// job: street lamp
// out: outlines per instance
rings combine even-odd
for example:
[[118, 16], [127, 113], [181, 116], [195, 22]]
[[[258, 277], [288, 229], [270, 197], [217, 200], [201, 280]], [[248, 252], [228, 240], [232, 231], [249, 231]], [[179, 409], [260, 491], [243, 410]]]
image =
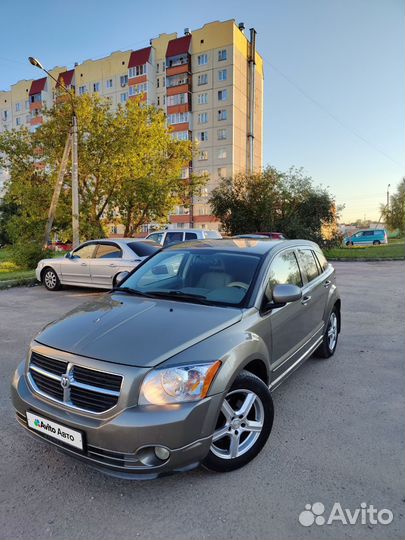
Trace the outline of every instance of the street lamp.
[[390, 201], [389, 198], [389, 194], [390, 184], [388, 184], [387, 187], [387, 210], [389, 210], [389, 205]]
[[63, 83], [59, 81], [47, 70], [46, 70], [38, 59], [30, 56], [28, 59], [33, 66], [42, 70], [62, 88], [66, 93], [69, 96], [72, 109], [72, 189], [72, 238], [73, 248], [76, 248], [80, 244], [79, 231], [79, 200], [78, 177], [78, 126], [74, 100], [74, 94]]

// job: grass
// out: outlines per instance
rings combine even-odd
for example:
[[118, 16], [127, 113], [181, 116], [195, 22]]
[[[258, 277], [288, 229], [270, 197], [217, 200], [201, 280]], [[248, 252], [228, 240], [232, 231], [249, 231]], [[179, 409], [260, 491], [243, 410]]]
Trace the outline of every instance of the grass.
[[395, 239], [389, 241], [387, 245], [373, 246], [345, 247], [332, 248], [324, 251], [326, 256], [329, 260], [337, 259], [345, 259], [349, 260], [364, 259], [405, 259], [405, 246], [404, 239]]
[[[12, 247], [6, 247], [0, 249], [0, 282], [12, 280], [22, 280], [22, 282], [27, 279], [35, 279], [35, 273], [34, 269], [28, 269], [22, 268], [16, 265], [12, 260]], [[50, 252], [48, 256], [51, 257], [63, 257], [65, 253], [57, 252]]]

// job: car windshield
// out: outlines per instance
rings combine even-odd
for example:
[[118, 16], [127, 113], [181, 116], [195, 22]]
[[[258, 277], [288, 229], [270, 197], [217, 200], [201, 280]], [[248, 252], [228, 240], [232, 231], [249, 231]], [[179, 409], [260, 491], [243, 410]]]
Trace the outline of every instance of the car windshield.
[[161, 248], [161, 245], [155, 244], [151, 241], [138, 241], [136, 242], [132, 242], [128, 243], [128, 247], [138, 256], [142, 257], [149, 256], [153, 254]]
[[243, 302], [252, 283], [261, 258], [256, 255], [235, 253], [218, 250], [196, 249], [175, 249], [161, 252], [154, 256], [136, 270], [122, 285], [123, 292], [155, 297], [172, 298], [176, 300], [207, 304], [235, 306]]

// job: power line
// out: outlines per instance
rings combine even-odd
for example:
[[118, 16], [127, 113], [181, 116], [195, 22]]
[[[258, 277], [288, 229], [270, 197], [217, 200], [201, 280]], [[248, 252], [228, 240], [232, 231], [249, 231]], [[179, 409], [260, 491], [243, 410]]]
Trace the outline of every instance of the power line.
[[384, 156], [388, 159], [393, 163], [398, 166], [403, 170], [403, 166], [395, 160], [389, 155], [377, 146], [372, 142], [356, 131], [330, 111], [322, 104], [313, 97], [278, 68], [271, 62], [263, 57], [267, 64], [269, 65], [298, 91], [305, 97], [326, 114], [331, 118], [336, 121], [339, 125], [348, 131], [353, 135], [358, 138], [366, 144]]

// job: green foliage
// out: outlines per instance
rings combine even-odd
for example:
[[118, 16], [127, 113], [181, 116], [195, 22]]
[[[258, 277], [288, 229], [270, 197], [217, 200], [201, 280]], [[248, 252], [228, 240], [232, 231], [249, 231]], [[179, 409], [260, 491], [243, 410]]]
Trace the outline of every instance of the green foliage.
[[[181, 170], [192, 158], [193, 149], [190, 142], [172, 140], [163, 112], [151, 106], [144, 105], [138, 100], [131, 99], [126, 106], [112, 110], [109, 101], [96, 95], [85, 95], [74, 99], [79, 131], [78, 137], [79, 171], [80, 223], [81, 240], [103, 236], [105, 224], [118, 219], [125, 224], [127, 234], [132, 234], [144, 223], [153, 219], [164, 219], [176, 203], [180, 204], [191, 189], [190, 180], [181, 180]], [[0, 135], [0, 166], [6, 166], [10, 172], [10, 179], [6, 186], [5, 203], [14, 206], [15, 212], [6, 220], [5, 233], [13, 243], [22, 238], [37, 241], [42, 239], [50, 203], [67, 135], [71, 125], [72, 112], [70, 101], [59, 100], [50, 110], [45, 111], [46, 122], [33, 133], [23, 130], [6, 132]], [[71, 171], [69, 162], [65, 175], [53, 228], [60, 238], [66, 240], [71, 239]]]
[[227, 233], [232, 235], [246, 233], [280, 231], [284, 233], [291, 238], [303, 238], [321, 242], [327, 237], [329, 242], [334, 242], [337, 235], [336, 217], [337, 218], [335, 203], [333, 198], [326, 189], [314, 186], [311, 178], [304, 175], [302, 170], [293, 168], [285, 173], [281, 173], [274, 168], [268, 167], [263, 172], [251, 174], [240, 174], [232, 178], [225, 178], [213, 192], [210, 199], [214, 215], [220, 219]]
[[17, 242], [14, 246], [11, 255], [11, 259], [13, 263], [21, 269], [31, 269], [36, 267], [38, 262], [42, 259], [50, 256], [49, 252], [43, 249], [40, 244], [32, 242], [31, 243], [21, 242]]
[[383, 217], [387, 226], [391, 231], [398, 230], [400, 236], [404, 236], [405, 232], [405, 177], [402, 181], [397, 187], [396, 192], [390, 198], [390, 204], [389, 209], [386, 205], [381, 209]]

